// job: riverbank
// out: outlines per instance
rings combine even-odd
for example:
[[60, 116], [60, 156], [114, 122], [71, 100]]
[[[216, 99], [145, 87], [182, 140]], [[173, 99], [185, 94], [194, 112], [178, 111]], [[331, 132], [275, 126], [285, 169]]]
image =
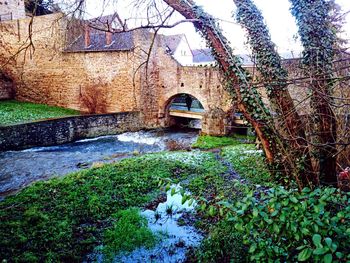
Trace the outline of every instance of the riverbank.
[[27, 102], [22, 102], [14, 100], [7, 100], [3, 101], [0, 101], [0, 126], [18, 124], [20, 123], [36, 121], [46, 119], [80, 115], [80, 112], [75, 110], [52, 106]]
[[[207, 150], [162, 152], [133, 157], [108, 164], [103, 164], [62, 177], [35, 183], [13, 196], [8, 197], [0, 203], [0, 248], [0, 258], [20, 262], [57, 261], [64, 262], [91, 262], [97, 258], [92, 255], [103, 255], [102, 260], [112, 261], [115, 257], [125, 259], [129, 253], [144, 249], [156, 248], [161, 242], [170, 238], [169, 233], [153, 232], [150, 225], [165, 215], [177, 217], [171, 204], [157, 214], [159, 205], [166, 204], [163, 195], [168, 189], [168, 196], [181, 192], [181, 202], [195, 203], [196, 207], [192, 214], [177, 218], [176, 225], [197, 229], [204, 239], [199, 246], [183, 243], [180, 238], [173, 246], [160, 248], [170, 254], [186, 250], [187, 262], [228, 262], [232, 260], [240, 262], [281, 258], [287, 261], [314, 259], [322, 259], [322, 254], [312, 254], [317, 242], [325, 242], [326, 248], [320, 252], [344, 259], [349, 256], [346, 253], [350, 241], [349, 222], [345, 219], [350, 217], [350, 208], [338, 205], [347, 202], [346, 195], [341, 195], [331, 188], [321, 189], [299, 193], [293, 189], [286, 190], [274, 184], [266, 168], [262, 154], [253, 144], [240, 144]], [[156, 255], [147, 253], [144, 261], [151, 261]], [[173, 190], [172, 185], [180, 184], [184, 191]], [[148, 221], [147, 215], [153, 215], [154, 221]]]
[[0, 198], [15, 192], [25, 187], [34, 181], [45, 180], [54, 177], [64, 176], [66, 174], [106, 163], [110, 163], [137, 155], [148, 153], [180, 149], [190, 149], [192, 144], [196, 141], [198, 134], [198, 130], [153, 130], [149, 131], [129, 132], [116, 135], [104, 136], [90, 139], [86, 139], [61, 145], [46, 147], [36, 147], [19, 151], [14, 151], [0, 152]]
[[[142, 209], [163, 191], [159, 187], [161, 180], [170, 180], [174, 183], [179, 183], [196, 197], [210, 198], [221, 193], [225, 196], [231, 196], [230, 183], [224, 176], [229, 169], [218, 160], [215, 153], [196, 151], [192, 152], [180, 151], [150, 154], [122, 160], [115, 163], [94, 165], [97, 167], [84, 170], [59, 178], [37, 182], [26, 188], [14, 196], [10, 196], [0, 203], [0, 232], [3, 237], [0, 246], [6, 248], [1, 257], [6, 258], [20, 259], [26, 261], [32, 261], [49, 259], [61, 261], [80, 260], [102, 243], [108, 251], [113, 250], [113, 245], [106, 244], [103, 237], [112, 229], [115, 215], [133, 207]], [[124, 135], [120, 138], [126, 139], [128, 135]], [[158, 145], [153, 140], [152, 145]], [[151, 144], [150, 137], [147, 142]]]

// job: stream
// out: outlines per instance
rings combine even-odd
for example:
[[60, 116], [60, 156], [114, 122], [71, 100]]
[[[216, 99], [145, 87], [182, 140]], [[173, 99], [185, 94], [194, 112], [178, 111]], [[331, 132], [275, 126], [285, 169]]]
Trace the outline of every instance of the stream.
[[[40, 180], [46, 180], [55, 176], [62, 176], [68, 173], [91, 167], [95, 164], [111, 162], [136, 155], [171, 150], [189, 150], [198, 137], [198, 130], [172, 130], [158, 130], [122, 133], [117, 135], [80, 140], [72, 143], [48, 147], [37, 147], [19, 151], [0, 152], [0, 201], [10, 194], [14, 193], [33, 182]], [[148, 226], [152, 232], [158, 235], [162, 232], [162, 237], [156, 246], [150, 249], [138, 248], [130, 253], [123, 253], [115, 256], [112, 262], [182, 262], [186, 260], [186, 254], [188, 250], [199, 245], [203, 237], [191, 224], [181, 225], [178, 220], [183, 217], [194, 220], [194, 209], [196, 204], [188, 201], [182, 204], [182, 197], [179, 193], [171, 194], [169, 189], [165, 201], [158, 203], [157, 208], [143, 210], [140, 214], [148, 220]], [[104, 262], [104, 255], [100, 252], [96, 251], [88, 255], [83, 262]], [[177, 191], [181, 190], [181, 185], [172, 185]], [[170, 206], [171, 213], [168, 212]]]
[[196, 139], [198, 135], [198, 130], [191, 129], [187, 130], [179, 130], [170, 129], [166, 130], [157, 130], [133, 132], [128, 132], [116, 135], [106, 136], [90, 139], [86, 139], [62, 145], [46, 147], [36, 147], [20, 151], [12, 151], [0, 152], [0, 200], [6, 196], [15, 192], [35, 181], [48, 179], [57, 176], [62, 176], [68, 173], [91, 167], [94, 163], [111, 162], [136, 155], [140, 154], [158, 152], [169, 150], [188, 149]]

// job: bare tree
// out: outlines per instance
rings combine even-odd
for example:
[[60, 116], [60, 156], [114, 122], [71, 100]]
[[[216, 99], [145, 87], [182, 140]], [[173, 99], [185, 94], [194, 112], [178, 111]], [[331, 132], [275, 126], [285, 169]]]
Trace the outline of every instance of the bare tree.
[[[293, 180], [297, 182], [300, 189], [306, 186], [314, 186], [320, 184], [336, 184], [336, 161], [341, 152], [345, 152], [349, 145], [349, 140], [342, 138], [337, 138], [337, 117], [334, 109], [341, 104], [350, 105], [347, 100], [335, 98], [334, 89], [337, 83], [346, 79], [341, 74], [348, 69], [348, 65], [337, 71], [339, 75], [334, 75], [334, 49], [336, 45], [334, 30], [339, 29], [339, 24], [335, 26], [332, 19], [339, 19], [339, 15], [335, 17], [329, 4], [333, 1], [321, 0], [312, 1], [296, 0], [289, 0], [292, 4], [292, 13], [297, 19], [299, 31], [304, 48], [302, 64], [303, 74], [296, 78], [289, 75], [280, 58], [270, 37], [262, 15], [251, 0], [232, 0], [237, 7], [237, 15], [238, 21], [247, 31], [249, 43], [256, 61], [256, 67], [262, 77], [257, 81], [242, 65], [241, 59], [233, 54], [233, 50], [219, 27], [216, 19], [206, 12], [192, 0], [135, 0], [134, 4], [137, 15], [143, 15], [140, 23], [130, 26], [131, 17], [123, 20], [120, 16], [115, 17], [119, 23], [118, 28], [107, 22], [101, 24], [91, 20], [85, 21], [92, 29], [115, 33], [131, 31], [138, 29], [148, 29], [153, 31], [149, 49], [145, 50], [145, 61], [137, 70], [146, 67], [146, 76], [151, 51], [157, 34], [160, 28], [171, 28], [181, 23], [191, 22], [206, 40], [225, 78], [226, 88], [239, 110], [254, 129], [262, 145], [267, 161], [276, 180], [287, 183]], [[298, 112], [295, 104], [288, 90], [289, 84], [307, 87], [311, 92], [305, 100], [311, 99], [313, 125], [309, 128]], [[76, 0], [71, 3], [71, 15], [77, 20], [81, 19], [84, 13], [85, 0]], [[271, 106], [270, 110], [263, 102], [263, 98], [259, 92], [260, 88], [266, 89]], [[175, 22], [171, 19], [175, 10], [185, 18]], [[336, 107], [336, 101], [341, 101]]]

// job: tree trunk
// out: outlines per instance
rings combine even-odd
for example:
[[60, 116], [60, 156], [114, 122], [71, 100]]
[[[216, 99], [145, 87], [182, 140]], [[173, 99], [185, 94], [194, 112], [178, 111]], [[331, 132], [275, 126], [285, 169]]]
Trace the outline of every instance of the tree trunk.
[[[290, 165], [282, 161], [276, 156], [281, 156], [281, 150], [284, 146], [274, 128], [272, 117], [263, 103], [260, 95], [252, 84], [252, 80], [250, 75], [242, 66], [239, 58], [234, 56], [231, 48], [212, 17], [206, 13], [191, 0], [162, 0], [172, 7], [187, 19], [193, 20], [194, 25], [203, 35], [212, 49], [214, 55], [221, 69], [230, 83], [228, 90], [237, 102], [238, 108], [246, 119], [253, 127], [261, 143], [268, 162], [271, 166], [274, 173], [278, 176], [289, 176]], [[297, 177], [297, 181], [300, 188], [302, 184]]]
[[292, 5], [291, 10], [297, 21], [299, 32], [304, 49], [303, 54], [303, 66], [305, 71], [305, 75], [309, 77], [312, 94], [311, 100], [313, 127], [312, 142], [316, 152], [315, 156], [318, 160], [319, 165], [319, 169], [318, 173], [321, 184], [332, 185], [336, 185], [337, 180], [336, 173], [336, 152], [337, 128], [335, 115], [331, 107], [332, 103], [333, 77], [333, 68], [334, 48], [336, 44], [336, 36], [330, 25], [331, 18], [329, 1], [321, 0], [316, 0], [312, 1], [306, 0], [290, 0]]
[[282, 65], [281, 59], [275, 48], [275, 46], [271, 39], [268, 29], [264, 22], [263, 16], [254, 3], [250, 0], [233, 0], [237, 8], [237, 21], [247, 30], [249, 43], [250, 44], [257, 63], [257, 69], [261, 74], [272, 108], [277, 114], [278, 122], [283, 124], [282, 129], [288, 145], [288, 150], [293, 162], [298, 162], [302, 165], [296, 165], [295, 175], [300, 177], [303, 185], [317, 185], [318, 181], [313, 169], [304, 127], [305, 127], [296, 109], [287, 87], [288, 72]]

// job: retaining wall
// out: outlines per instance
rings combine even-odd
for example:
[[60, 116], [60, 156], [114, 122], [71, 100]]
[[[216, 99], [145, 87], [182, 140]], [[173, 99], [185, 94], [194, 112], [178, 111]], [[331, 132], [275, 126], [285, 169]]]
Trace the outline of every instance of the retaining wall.
[[111, 135], [129, 131], [136, 131], [144, 128], [140, 112], [123, 112], [121, 113], [96, 115], [75, 116], [41, 121], [0, 127], [0, 151], [11, 150], [16, 150], [38, 146], [48, 146], [62, 144], [85, 138], [89, 138], [106, 135]]

